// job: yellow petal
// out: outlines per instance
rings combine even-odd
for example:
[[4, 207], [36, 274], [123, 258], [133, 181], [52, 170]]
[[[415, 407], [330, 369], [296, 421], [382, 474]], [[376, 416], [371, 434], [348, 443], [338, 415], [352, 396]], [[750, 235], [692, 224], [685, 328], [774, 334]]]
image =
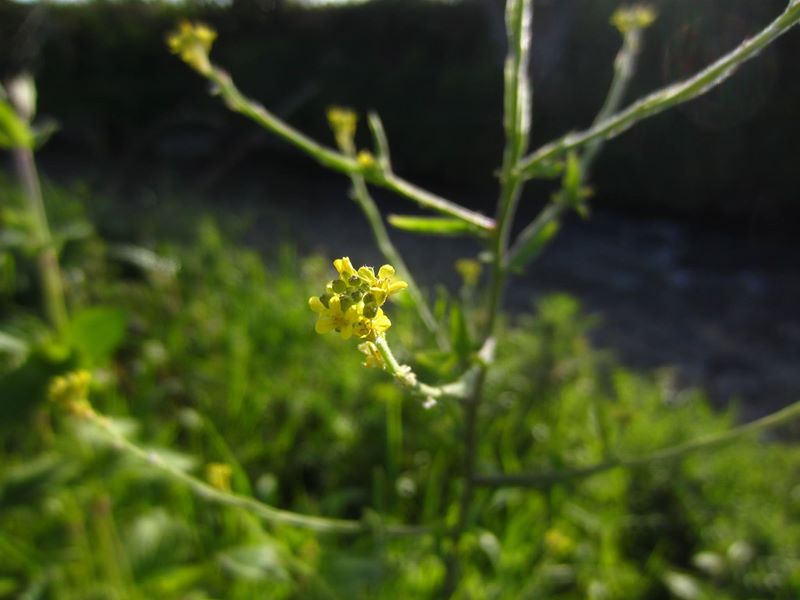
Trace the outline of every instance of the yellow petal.
[[321, 301], [319, 297], [315, 296], [309, 298], [308, 302], [309, 308], [313, 311], [317, 313], [321, 313], [327, 310]]
[[394, 276], [395, 270], [390, 264], [386, 264], [380, 267], [378, 276], [382, 279], [386, 279]]
[[332, 319], [326, 316], [321, 316], [318, 320], [315, 325], [315, 331], [319, 334], [324, 334], [330, 332], [334, 327], [334, 323]]

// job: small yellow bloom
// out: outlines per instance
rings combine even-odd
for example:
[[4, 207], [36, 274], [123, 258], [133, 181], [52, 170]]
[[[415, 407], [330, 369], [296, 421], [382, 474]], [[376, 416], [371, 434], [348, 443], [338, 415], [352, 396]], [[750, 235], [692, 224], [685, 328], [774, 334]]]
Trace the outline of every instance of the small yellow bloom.
[[376, 162], [374, 156], [371, 152], [364, 150], [360, 150], [356, 158], [356, 159], [360, 167], [365, 170], [369, 170], [375, 167]]
[[206, 479], [211, 486], [219, 490], [226, 492], [231, 492], [231, 483], [232, 469], [229, 464], [213, 462], [206, 465]]
[[203, 23], [193, 23], [185, 20], [178, 23], [178, 29], [167, 36], [167, 43], [171, 52], [180, 56], [183, 61], [201, 74], [206, 75], [211, 72], [211, 66], [208, 55], [217, 36], [215, 31]]
[[354, 140], [357, 126], [357, 115], [353, 110], [346, 108], [333, 106], [328, 108], [327, 113], [328, 122], [334, 134], [337, 144], [342, 151], [352, 156], [355, 152]]
[[634, 29], [644, 29], [650, 26], [655, 21], [657, 14], [655, 10], [650, 6], [645, 4], [641, 4], [628, 7], [621, 7], [616, 10], [611, 17], [610, 22], [623, 35]]
[[320, 334], [327, 333], [331, 331], [335, 331], [339, 333], [342, 339], [347, 339], [353, 335], [353, 326], [359, 318], [357, 305], [352, 305], [342, 310], [342, 298], [335, 294], [330, 300], [326, 308], [318, 297], [313, 297], [309, 299], [309, 305], [314, 311], [319, 313], [318, 321], [315, 326], [315, 331]]
[[94, 413], [88, 399], [91, 376], [90, 372], [85, 370], [78, 370], [53, 378], [48, 389], [48, 396], [50, 400], [76, 416], [87, 416]]
[[477, 285], [482, 269], [481, 263], [478, 260], [462, 258], [455, 261], [455, 270], [461, 275], [463, 282], [466, 287], [474, 287]]
[[373, 340], [378, 336], [386, 332], [391, 326], [391, 321], [380, 308], [377, 308], [375, 315], [370, 318], [362, 315], [353, 326], [353, 333], [359, 338]]
[[368, 368], [384, 368], [384, 360], [377, 347], [372, 341], [366, 341], [358, 345], [358, 350], [365, 355], [365, 359], [362, 365]]
[[340, 277], [343, 281], [348, 282], [351, 277], [357, 275], [357, 273], [348, 257], [342, 257], [333, 261], [334, 268], [336, 269]]
[[[373, 272], [369, 282], [370, 286], [370, 291], [379, 306], [383, 305], [388, 297], [401, 291], [408, 287], [408, 283], [395, 277], [395, 270], [392, 266], [387, 264], [382, 266], [379, 270], [377, 278]], [[361, 270], [358, 274], [361, 275]]]

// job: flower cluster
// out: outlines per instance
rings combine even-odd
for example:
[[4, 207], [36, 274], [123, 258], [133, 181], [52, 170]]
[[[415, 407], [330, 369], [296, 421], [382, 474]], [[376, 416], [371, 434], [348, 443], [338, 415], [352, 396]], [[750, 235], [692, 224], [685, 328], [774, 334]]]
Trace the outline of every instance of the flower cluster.
[[309, 307], [318, 314], [315, 330], [320, 334], [336, 331], [344, 340], [354, 336], [371, 343], [390, 328], [391, 322], [381, 308], [390, 296], [405, 289], [409, 284], [395, 277], [395, 269], [390, 265], [382, 265], [376, 275], [372, 267], [363, 266], [356, 270], [347, 256], [332, 261], [339, 276], [327, 284], [325, 293], [320, 296], [314, 296], [309, 299]]
[[172, 53], [179, 55], [181, 59], [198, 72], [207, 76], [212, 70], [208, 55], [217, 36], [216, 32], [205, 24], [199, 23], [193, 23], [183, 20], [178, 25], [178, 29], [167, 36], [167, 45]]
[[88, 399], [90, 386], [92, 378], [91, 374], [85, 370], [77, 370], [52, 378], [48, 390], [48, 396], [51, 401], [75, 416], [90, 416], [93, 412]]

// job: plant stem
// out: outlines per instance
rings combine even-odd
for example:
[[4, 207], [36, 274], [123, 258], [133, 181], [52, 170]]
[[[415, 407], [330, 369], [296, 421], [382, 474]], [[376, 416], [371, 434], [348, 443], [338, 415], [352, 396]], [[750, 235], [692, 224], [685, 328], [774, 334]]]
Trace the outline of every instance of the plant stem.
[[491, 231], [494, 227], [494, 220], [422, 189], [415, 185], [385, 170], [370, 170], [362, 168], [355, 159], [342, 153], [325, 147], [300, 132], [278, 118], [261, 105], [243, 95], [235, 85], [229, 75], [214, 65], [207, 76], [215, 85], [218, 92], [230, 109], [249, 118], [261, 126], [296, 146], [325, 166], [335, 171], [347, 174], [361, 174], [371, 183], [386, 188], [415, 202], [425, 208], [466, 221], [485, 231]]
[[[185, 485], [198, 497], [211, 503], [244, 509], [275, 525], [287, 525], [330, 534], [355, 534], [364, 533], [369, 530], [366, 524], [359, 521], [305, 515], [276, 508], [250, 497], [236, 494], [215, 488], [201, 480], [170, 465], [153, 452], [146, 450], [127, 439], [114, 425], [110, 419], [93, 411], [89, 411], [82, 416], [98, 428], [106, 437], [111, 447], [145, 461], [160, 471], [169, 478]], [[396, 536], [417, 535], [428, 532], [428, 528], [409, 526], [387, 526], [381, 530], [388, 535]]]
[[57, 332], [61, 333], [65, 330], [68, 319], [61, 272], [59, 267], [57, 251], [54, 245], [48, 222], [33, 152], [27, 147], [14, 147], [12, 153], [16, 172], [20, 182], [33, 226], [33, 236], [37, 254], [38, 272], [42, 293], [44, 308], [47, 319]]
[[426, 327], [435, 337], [440, 348], [446, 350], [450, 348], [450, 343], [430, 309], [420, 289], [407, 266], [391, 240], [380, 213], [369, 191], [362, 175], [353, 173], [350, 177], [353, 188], [354, 199], [364, 214], [373, 232], [377, 245], [387, 260], [397, 268], [401, 276], [408, 284], [407, 290], [422, 321]]
[[[532, 0], [508, 0], [506, 7], [506, 27], [508, 38], [508, 51], [504, 71], [504, 124], [506, 141], [501, 172], [501, 187], [496, 216], [496, 227], [492, 239], [492, 264], [484, 339], [493, 337], [501, 305], [508, 272], [507, 253], [512, 223], [524, 181], [514, 170], [528, 148], [532, 94], [528, 76], [533, 8]], [[468, 526], [475, 492], [475, 478], [478, 449], [479, 412], [488, 365], [481, 362], [471, 394], [464, 404], [464, 446], [463, 469], [464, 484], [459, 503], [458, 521], [451, 533], [452, 549], [447, 559], [443, 593], [447, 598], [455, 593], [460, 577], [459, 543]]]
[[745, 436], [754, 435], [785, 424], [800, 417], [800, 401], [764, 417], [721, 433], [703, 436], [671, 447], [662, 449], [642, 456], [613, 458], [590, 466], [531, 473], [505, 474], [483, 474], [475, 477], [475, 483], [480, 486], [501, 487], [520, 487], [545, 489], [564, 482], [584, 479], [606, 471], [618, 468], [633, 468], [677, 459], [693, 452], [727, 444]]
[[514, 171], [527, 179], [535, 172], [540, 164], [554, 161], [569, 151], [577, 149], [595, 140], [606, 140], [617, 136], [639, 121], [662, 112], [669, 108], [688, 101], [705, 93], [732, 75], [740, 65], [756, 56], [760, 51], [800, 21], [800, 0], [793, 0], [782, 14], [766, 27], [754, 36], [745, 41], [735, 49], [689, 79], [671, 85], [649, 95], [610, 117], [582, 132], [568, 134], [544, 146], [521, 161]]

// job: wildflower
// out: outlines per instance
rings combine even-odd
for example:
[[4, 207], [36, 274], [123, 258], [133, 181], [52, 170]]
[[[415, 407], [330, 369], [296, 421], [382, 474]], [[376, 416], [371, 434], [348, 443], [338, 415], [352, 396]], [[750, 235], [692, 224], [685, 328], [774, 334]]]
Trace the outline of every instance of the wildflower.
[[178, 29], [167, 36], [167, 44], [171, 52], [178, 55], [187, 64], [201, 74], [208, 75], [212, 68], [208, 56], [217, 34], [214, 30], [202, 23], [192, 23], [185, 20], [178, 23]]
[[85, 370], [77, 370], [53, 378], [48, 389], [48, 396], [51, 401], [60, 406], [72, 414], [78, 416], [87, 416], [94, 413], [88, 400], [89, 388], [92, 378], [90, 373]]
[[347, 339], [353, 335], [353, 325], [358, 321], [358, 309], [356, 305], [342, 305], [342, 297], [338, 295], [334, 295], [328, 302], [327, 308], [319, 297], [313, 297], [309, 299], [309, 305], [311, 309], [319, 314], [318, 320], [315, 326], [316, 333], [323, 334], [334, 330], [339, 333], [342, 339]]
[[634, 29], [644, 29], [650, 26], [656, 19], [657, 13], [650, 5], [640, 4], [627, 7], [619, 7], [613, 14], [610, 20], [611, 24], [623, 35]]
[[408, 284], [396, 278], [394, 268], [390, 265], [383, 265], [376, 276], [373, 267], [363, 266], [356, 270], [348, 257], [334, 259], [333, 264], [339, 277], [327, 283], [325, 294], [311, 297], [308, 302], [310, 308], [319, 315], [315, 328], [318, 333], [323, 334], [333, 330], [338, 331], [343, 339], [354, 336], [372, 343], [391, 327], [391, 321], [381, 308], [389, 296], [406, 288]]
[[229, 464], [213, 462], [206, 465], [205, 475], [208, 482], [212, 487], [225, 492], [231, 492], [231, 483], [232, 469]]
[[366, 341], [358, 345], [358, 350], [365, 355], [365, 359], [362, 365], [368, 368], [384, 368], [384, 360], [377, 347], [372, 341]]
[[370, 170], [374, 168], [376, 163], [374, 155], [370, 152], [366, 150], [362, 150], [358, 152], [356, 159], [360, 167], [364, 170]]
[[355, 153], [354, 139], [357, 126], [357, 115], [353, 110], [346, 108], [333, 106], [327, 109], [327, 116], [329, 124], [334, 134], [337, 144], [342, 151], [351, 156]]
[[471, 288], [477, 285], [482, 270], [480, 261], [472, 259], [461, 258], [455, 261], [455, 269], [461, 276], [465, 286]]

